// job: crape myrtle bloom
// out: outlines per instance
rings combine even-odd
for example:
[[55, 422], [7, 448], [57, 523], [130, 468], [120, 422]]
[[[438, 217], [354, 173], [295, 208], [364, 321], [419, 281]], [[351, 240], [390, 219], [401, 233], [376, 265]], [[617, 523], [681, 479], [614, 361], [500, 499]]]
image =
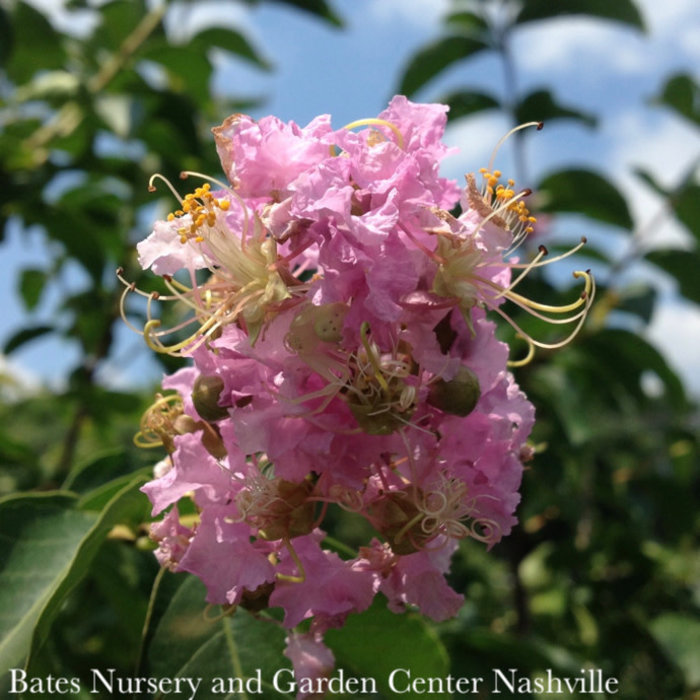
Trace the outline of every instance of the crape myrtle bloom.
[[[235, 114], [213, 130], [225, 181], [186, 171], [182, 178], [203, 181], [185, 196], [158, 174], [150, 183], [166, 182], [179, 205], [138, 247], [140, 264], [162, 278], [163, 293], [141, 291], [123, 278], [122, 314], [132, 293], [145, 303], [146, 322], [140, 332], [154, 351], [189, 358], [192, 364], [163, 380], [165, 391], [144, 415], [135, 442], [145, 447], [163, 446], [167, 454], [144, 489], [162, 521], [151, 528], [160, 562], [173, 570], [193, 572], [206, 584], [208, 603], [257, 611], [279, 606], [289, 633], [286, 652], [300, 675], [322, 677], [331, 672], [333, 657], [323, 644], [324, 630], [342, 625], [349, 614], [366, 610], [379, 592], [395, 612], [412, 607], [439, 621], [455, 615], [463, 599], [444, 580], [459, 541], [469, 537], [492, 547], [514, 527], [524, 461], [533, 455], [527, 443], [535, 413], [507, 367], [529, 361], [536, 347], [555, 348], [571, 340], [581, 328], [596, 290], [589, 271], [574, 271], [584, 290], [569, 304], [555, 306], [530, 300], [515, 289], [530, 271], [577, 252], [549, 258], [543, 246], [528, 262], [513, 255], [531, 235], [535, 221], [524, 202], [528, 194], [494, 169], [494, 160], [477, 175], [468, 174], [464, 191], [438, 174], [439, 161], [449, 152], [442, 142], [447, 107], [417, 104], [398, 95], [377, 118], [363, 119], [334, 131], [328, 116], [317, 117], [305, 128], [270, 117], [258, 120]], [[333, 551], [322, 528], [328, 508], [340, 508], [370, 524], [377, 536], [357, 552]], [[512, 305], [565, 328], [561, 341], [547, 342], [527, 335], [509, 313]], [[496, 324], [489, 316], [504, 318], [529, 345], [526, 358], [509, 362], [509, 348], [495, 337]], [[187, 314], [176, 326], [164, 329], [157, 314], [162, 303], [177, 303]], [[177, 513], [182, 499], [192, 500], [198, 516], [184, 526]]]

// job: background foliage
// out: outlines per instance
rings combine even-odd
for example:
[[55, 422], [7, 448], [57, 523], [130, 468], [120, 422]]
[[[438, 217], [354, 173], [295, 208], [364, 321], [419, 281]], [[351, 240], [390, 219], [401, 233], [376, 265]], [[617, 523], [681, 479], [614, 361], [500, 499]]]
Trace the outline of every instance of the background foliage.
[[[116, 669], [121, 676], [227, 676], [284, 665], [281, 636], [268, 624], [241, 611], [232, 618], [203, 623], [201, 585], [185, 575], [159, 574], [144, 533], [150, 510], [140, 491], [155, 458], [132, 447], [131, 439], [150, 394], [112, 390], [100, 379], [99, 368], [114, 357], [120, 288], [113, 272], [120, 265], [143, 287], [132, 250], [155, 216], [157, 201], [143, 186], [154, 171], [175, 179], [182, 168], [217, 173], [217, 162], [208, 129], [228, 114], [256, 107], [244, 100], [213, 98], [209, 89], [214, 69], [213, 50], [224, 51], [267, 71], [260, 49], [238, 30], [212, 25], [188, 32], [176, 23], [187, 4], [148, 4], [142, 0], [114, 0], [99, 4], [70, 0], [76, 23], [70, 31], [57, 30], [42, 12], [19, 0], [0, 4], [0, 232], [17, 226], [24, 236], [42, 235], [50, 262], [17, 271], [17, 290], [27, 310], [26, 324], [5, 342], [4, 354], [58, 335], [79, 348], [79, 360], [61, 389], [17, 396], [11, 375], [3, 378], [0, 412], [0, 672], [25, 665], [31, 675], [89, 678], [89, 668]], [[666, 211], [686, 228], [693, 243], [688, 249], [646, 249], [643, 222], [635, 227], [625, 197], [600, 173], [576, 168], [550, 173], [537, 183], [535, 211], [585, 216], [628, 242], [616, 258], [606, 247], [584, 249], [599, 280], [599, 297], [586, 329], [569, 348], [539, 356], [516, 376], [539, 412], [533, 440], [539, 451], [524, 480], [519, 529], [488, 555], [478, 543], [463, 542], [450, 581], [467, 599], [458, 619], [435, 626], [414, 615], [394, 616], [376, 607], [328, 638], [340, 664], [356, 675], [383, 677], [386, 668], [409, 667], [418, 675], [487, 675], [489, 668], [517, 668], [534, 678], [548, 668], [561, 675], [574, 675], [589, 663], [620, 679], [621, 698], [694, 698], [700, 691], [700, 558], [698, 554], [698, 408], [662, 355], [642, 337], [656, 304], [655, 269], [673, 276], [686, 299], [700, 304], [700, 188], [695, 167], [669, 189], [660, 185], [654, 172], [636, 174], [665, 197]], [[423, 98], [438, 75], [487, 51], [503, 61], [505, 85], [489, 94], [465, 88], [429, 98], [450, 103], [452, 120], [495, 109], [513, 122], [573, 120], [594, 128], [597, 117], [583, 105], [563, 104], [547, 86], [523, 94], [510, 50], [511, 41], [525, 23], [547, 22], [560, 13], [580, 14], [645, 30], [634, 2], [477, 0], [455, 3], [439, 39], [419, 49], [398, 80], [398, 92]], [[659, 86], [656, 102], [685, 122], [700, 124], [698, 89], [691, 76], [676, 73]], [[339, 26], [342, 20], [324, 0], [285, 0], [287, 4]], [[542, 276], [528, 282], [532, 296], [550, 299], [567, 293], [566, 287]], [[516, 179], [527, 169], [522, 134], [514, 138]], [[339, 516], [335, 536], [353, 546], [358, 534]], [[48, 300], [53, 306], [52, 323], [35, 323], [32, 312]], [[406, 649], [400, 660], [374, 649]]]

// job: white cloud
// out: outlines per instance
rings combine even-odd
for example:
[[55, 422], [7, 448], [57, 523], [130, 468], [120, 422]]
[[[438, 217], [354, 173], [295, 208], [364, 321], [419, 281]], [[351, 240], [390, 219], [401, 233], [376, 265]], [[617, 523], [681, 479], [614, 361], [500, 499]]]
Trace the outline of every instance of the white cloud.
[[366, 4], [366, 10], [373, 20], [384, 23], [389, 22], [407, 22], [413, 25], [423, 27], [427, 25], [433, 25], [437, 26], [450, 7], [450, 0], [372, 0]]
[[16, 362], [9, 359], [5, 355], [0, 354], [0, 399], [7, 401], [17, 401], [36, 393], [41, 389], [42, 383], [39, 377], [27, 369]]
[[653, 59], [644, 43], [645, 39], [639, 34], [625, 29], [623, 25], [599, 21], [588, 17], [573, 16], [558, 18], [547, 22], [524, 25], [516, 37], [514, 54], [521, 65], [521, 70], [528, 71], [576, 75], [592, 80], [599, 79], [598, 69], [604, 68], [606, 76], [612, 73], [630, 74], [643, 72]]
[[[456, 179], [460, 185], [464, 185], [464, 175], [468, 172], [475, 172], [481, 167], [487, 167], [493, 149], [503, 135], [508, 131], [509, 127], [505, 115], [488, 112], [449, 124], [447, 128], [444, 140], [448, 146], [459, 148], [458, 152], [447, 157], [441, 165], [440, 172], [443, 176]], [[508, 159], [510, 151], [506, 148], [499, 151], [498, 167], [505, 172], [510, 172], [511, 168]]]

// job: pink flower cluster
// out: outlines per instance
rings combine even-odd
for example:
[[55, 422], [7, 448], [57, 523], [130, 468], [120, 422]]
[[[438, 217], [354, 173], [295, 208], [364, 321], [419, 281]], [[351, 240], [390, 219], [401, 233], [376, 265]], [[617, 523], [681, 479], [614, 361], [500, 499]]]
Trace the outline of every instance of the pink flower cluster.
[[[142, 333], [157, 351], [192, 357], [193, 365], [166, 378], [162, 387], [175, 393], [159, 397], [142, 421], [140, 443], [165, 445], [168, 455], [145, 488], [155, 515], [171, 510], [151, 529], [161, 564], [197, 575], [207, 587], [209, 603], [260, 609], [280, 607], [288, 630], [311, 618], [307, 632], [290, 632], [287, 651], [300, 675], [323, 675], [334, 663], [321, 638], [328, 628], [341, 626], [348, 614], [365, 610], [380, 592], [395, 613], [413, 606], [437, 621], [455, 615], [464, 599], [444, 581], [451, 557], [461, 538], [472, 537], [491, 547], [511, 531], [534, 411], [507, 369], [508, 347], [497, 340], [485, 312], [516, 298], [511, 270], [532, 267], [503, 260], [531, 229], [532, 218], [510, 182], [498, 185], [499, 173], [485, 172], [481, 189], [470, 175], [464, 191], [438, 174], [438, 163], [448, 151], [441, 141], [446, 119], [446, 106], [414, 104], [399, 95], [381, 115], [333, 131], [328, 115], [316, 118], [305, 128], [270, 117], [259, 120], [235, 114], [213, 132], [228, 183], [210, 180], [179, 200], [181, 205], [138, 246], [141, 265], [161, 276], [169, 293], [147, 294], [148, 318]], [[377, 536], [348, 559], [326, 543], [323, 522], [329, 509], [339, 507], [370, 523]], [[151, 311], [168, 299], [191, 311], [188, 319], [166, 330]], [[198, 517], [189, 522], [179, 516], [178, 501], [193, 500]], [[449, 213], [460, 201], [462, 214]]]

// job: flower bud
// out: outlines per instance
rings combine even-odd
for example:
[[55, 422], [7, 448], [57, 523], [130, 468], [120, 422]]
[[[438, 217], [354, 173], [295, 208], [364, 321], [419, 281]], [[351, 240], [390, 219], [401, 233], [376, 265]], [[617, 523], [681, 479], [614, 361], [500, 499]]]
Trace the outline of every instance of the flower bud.
[[462, 417], [469, 415], [475, 407], [480, 397], [480, 387], [478, 378], [474, 372], [464, 365], [459, 368], [455, 377], [451, 380], [447, 381], [440, 379], [431, 385], [428, 398], [429, 403], [444, 412]]
[[224, 418], [229, 415], [227, 408], [220, 406], [218, 402], [224, 386], [223, 380], [217, 376], [210, 376], [200, 375], [195, 382], [191, 396], [195, 408], [198, 414], [205, 420], [209, 422], [215, 422]]
[[177, 435], [183, 435], [189, 433], [193, 433], [201, 427], [202, 424], [187, 414], [179, 415], [172, 424]]
[[216, 426], [208, 425], [200, 423], [200, 426], [204, 425], [201, 441], [204, 448], [216, 459], [221, 460], [227, 457], [228, 453]]
[[323, 341], [332, 343], [339, 342], [342, 338], [343, 324], [347, 310], [347, 306], [341, 302], [337, 302], [323, 305], [316, 307], [316, 312], [313, 324], [314, 330], [319, 339]]

